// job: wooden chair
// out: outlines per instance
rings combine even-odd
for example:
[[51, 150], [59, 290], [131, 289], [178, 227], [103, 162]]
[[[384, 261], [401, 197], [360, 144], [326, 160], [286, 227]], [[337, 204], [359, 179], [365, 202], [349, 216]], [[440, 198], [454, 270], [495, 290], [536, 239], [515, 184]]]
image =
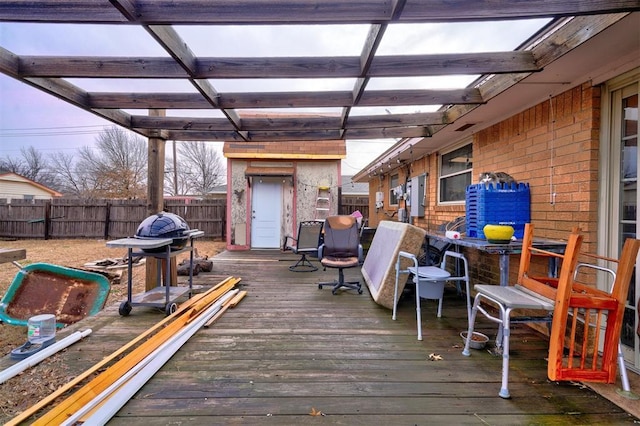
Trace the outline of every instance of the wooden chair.
[[[570, 289], [562, 289], [559, 285], [550, 340], [548, 375], [549, 379], [553, 380], [598, 382], [603, 383], [615, 383], [616, 371], [619, 354], [619, 342], [625, 307], [630, 283], [633, 276], [637, 257], [640, 246], [640, 239], [626, 239], [619, 260], [590, 254], [584, 256], [604, 261], [618, 263], [611, 293], [574, 281]], [[602, 352], [598, 350], [602, 341]]]
[[[548, 365], [548, 377], [552, 380], [570, 380], [614, 383], [619, 350], [619, 339], [625, 302], [640, 243], [634, 239], [627, 240], [623, 248], [612, 292], [610, 293], [574, 281], [582, 238], [575, 230], [570, 236], [563, 256], [532, 247], [533, 226], [527, 225], [525, 229], [518, 281], [514, 286], [475, 285], [476, 294], [469, 324], [468, 336], [472, 336], [476, 316], [479, 311], [489, 319], [500, 324], [503, 330], [502, 337], [496, 340], [496, 346], [502, 346], [503, 358], [502, 383], [499, 396], [509, 398], [508, 381], [510, 324], [514, 322], [551, 321], [551, 326]], [[535, 254], [563, 258], [560, 274], [557, 279], [546, 277], [534, 277], [529, 274], [531, 258]], [[511, 319], [511, 314], [517, 310], [531, 310], [546, 311], [547, 315]], [[481, 306], [482, 300], [498, 308], [499, 316], [494, 316]], [[601, 356], [598, 349], [602, 327], [605, 327], [603, 348]], [[470, 356], [469, 338], [462, 355]], [[610, 261], [618, 261], [591, 255], [587, 256]]]
[[[532, 246], [533, 236], [533, 225], [526, 224], [524, 234], [518, 281], [514, 286], [477, 285], [473, 288], [477, 291], [469, 320], [469, 327], [463, 355], [470, 356], [470, 345], [476, 316], [478, 312], [482, 313], [486, 318], [499, 324], [500, 328], [496, 342], [496, 346], [502, 349], [503, 356], [502, 375], [502, 383], [499, 396], [503, 398], [510, 398], [508, 387], [510, 326], [512, 321], [511, 316], [514, 311], [531, 310], [545, 313], [541, 316], [533, 316], [522, 318], [520, 322], [550, 321], [549, 313], [554, 312], [557, 289], [547, 283], [528, 276], [532, 253], [540, 253], [546, 256], [555, 256], [562, 258], [562, 262], [557, 287], [570, 290], [579, 251], [582, 241], [582, 236], [574, 233], [570, 235], [564, 255], [549, 252], [537, 249]], [[498, 308], [499, 315], [495, 316], [482, 306], [480, 302], [486, 302]]]
[[304, 221], [300, 222], [297, 235], [297, 239], [286, 235], [283, 246], [284, 250], [291, 250], [295, 253], [302, 256], [294, 265], [289, 266], [289, 269], [294, 272], [312, 272], [319, 269], [307, 259], [307, 255], [317, 256], [324, 221], [315, 220], [313, 221]]

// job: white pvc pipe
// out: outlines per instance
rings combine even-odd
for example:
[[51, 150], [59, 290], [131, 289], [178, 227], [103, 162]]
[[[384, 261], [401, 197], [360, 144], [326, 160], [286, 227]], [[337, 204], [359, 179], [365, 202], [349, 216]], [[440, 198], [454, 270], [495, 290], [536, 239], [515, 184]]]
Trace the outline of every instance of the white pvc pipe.
[[194, 321], [186, 326], [178, 333], [165, 342], [128, 372], [67, 419], [62, 425], [72, 425], [104, 401], [104, 404], [84, 420], [84, 425], [105, 425], [138, 391], [190, 338], [198, 330], [203, 327], [205, 323], [219, 311], [224, 304], [238, 293], [237, 289], [228, 292], [206, 310]]
[[0, 384], [29, 368], [34, 366], [43, 360], [63, 349], [75, 343], [83, 338], [88, 336], [92, 331], [90, 328], [83, 331], [78, 331], [51, 345], [39, 351], [25, 359], [0, 372]]

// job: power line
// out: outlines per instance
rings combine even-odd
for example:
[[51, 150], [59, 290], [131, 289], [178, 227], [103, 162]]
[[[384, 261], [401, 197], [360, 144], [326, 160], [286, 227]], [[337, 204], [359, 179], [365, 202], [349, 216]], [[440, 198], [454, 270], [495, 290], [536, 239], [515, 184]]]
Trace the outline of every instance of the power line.
[[97, 134], [101, 132], [99, 130], [95, 130], [91, 131], [87, 130], [88, 131], [72, 131], [50, 132], [43, 132], [21, 133], [4, 133], [0, 130], [0, 138], [28, 137], [32, 137], [39, 136], [37, 137], [60, 136], [80, 135], [87, 134]]
[[39, 127], [17, 128], [10, 128], [0, 129], [0, 132], [7, 130], [10, 131], [37, 130], [51, 130], [68, 129], [85, 128], [89, 128], [98, 127], [103, 128], [106, 126], [102, 125], [85, 125], [83, 126], [68, 126], [46, 127]]
[[100, 125], [83, 125], [81, 126], [66, 126], [44, 127], [12, 128], [8, 128], [0, 129], [0, 138], [41, 137], [83, 135], [98, 134], [104, 130], [106, 126]]

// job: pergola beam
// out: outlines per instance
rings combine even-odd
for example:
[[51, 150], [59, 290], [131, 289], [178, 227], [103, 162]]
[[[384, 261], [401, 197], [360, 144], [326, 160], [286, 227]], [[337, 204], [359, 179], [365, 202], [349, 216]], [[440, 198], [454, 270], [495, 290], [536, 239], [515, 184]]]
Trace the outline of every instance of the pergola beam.
[[[0, 46], [0, 72], [119, 125], [143, 135], [178, 140], [281, 141], [302, 140], [404, 138], [429, 136], [459, 119], [582, 44], [640, 7], [639, 0], [595, 0], [586, 2], [559, 0], [508, 1], [504, 0], [434, 0], [351, 0], [235, 0], [231, 2], [196, 0], [44, 0], [38, 1], [9, 0], [0, 2], [0, 22], [65, 23], [106, 23], [136, 25], [147, 31], [167, 53], [167, 57], [105, 56], [49, 56], [19, 55]], [[182, 37], [175, 25], [188, 24], [216, 25], [336, 24], [367, 24], [371, 27], [358, 56], [296, 57], [197, 57]], [[557, 18], [515, 51], [451, 53], [380, 56], [377, 51], [388, 26], [405, 23], [530, 19], [538, 17]], [[268, 85], [269, 79], [354, 79], [348, 91], [308, 90], [220, 92], [211, 84], [213, 79], [263, 79]], [[159, 79], [188, 81], [193, 87], [191, 92], [90, 92], [73, 84], [67, 78], [124, 79]], [[406, 90], [403, 78], [453, 75], [481, 76], [468, 88], [450, 90], [409, 84]], [[130, 114], [127, 109], [166, 110], [168, 117], [142, 117]], [[354, 115], [355, 108], [404, 108], [401, 112]], [[373, 80], [394, 77], [392, 90], [370, 90]], [[312, 108], [314, 113], [300, 114], [296, 111], [272, 113], [266, 109]], [[404, 113], [408, 108], [425, 111], [425, 105], [439, 108], [438, 113]], [[174, 117], [177, 110], [202, 110], [191, 117]], [[244, 109], [261, 110], [257, 112], [238, 113]], [[337, 110], [329, 114], [321, 112], [329, 108]], [[219, 118], [201, 118], [205, 113]]]
[[[312, 107], [333, 108], [358, 106], [363, 107], [375, 107], [454, 104], [481, 104], [485, 102], [478, 89], [429, 90], [382, 90], [365, 92], [357, 105], [353, 103], [351, 92], [342, 91], [332, 92], [284, 92], [262, 93], [223, 93], [219, 95], [218, 106], [222, 108], [250, 109], [265, 108], [301, 108]], [[159, 108], [174, 109], [210, 109], [212, 105], [198, 93], [131, 93], [109, 92], [89, 92], [89, 105], [93, 108], [116, 108], [139, 109]]]
[[[343, 126], [340, 117], [314, 116], [304, 118], [292, 116], [287, 118], [275, 118], [245, 117], [242, 122], [242, 131], [255, 132], [263, 130], [277, 131], [305, 131], [339, 129]], [[154, 117], [135, 115], [131, 117], [131, 127], [143, 129], [153, 129], [160, 128], [170, 130], [201, 131], [234, 131], [233, 127], [225, 118], [177, 117]], [[351, 116], [346, 123], [346, 129], [386, 128], [448, 124], [445, 113], [440, 112], [432, 113], [398, 114], [375, 116]]]
[[176, 59], [152, 57], [134, 57], [26, 56], [18, 56], [18, 74], [24, 77], [105, 78], [118, 78], [193, 79], [286, 78], [344, 78], [430, 76], [466, 74], [497, 74], [541, 71], [530, 51], [509, 51], [505, 52], [490, 52], [420, 55], [368, 57], [364, 59], [359, 57], [233, 58], [190, 57], [187, 65], [182, 55]]
[[420, 0], [408, 1], [399, 17], [394, 16], [395, 2], [382, 2], [378, 0], [328, 0], [320, 1], [292, 0], [236, 0], [232, 2], [216, 2], [204, 0], [138, 0], [134, 2], [120, 0], [111, 2], [91, 0], [56, 0], [32, 1], [8, 0], [0, 3], [0, 21], [128, 24], [134, 22], [150, 25], [227, 24], [365, 24], [389, 22], [395, 18], [399, 22], [456, 22], [472, 20], [519, 19], [625, 12], [639, 9], [637, 0], [605, 0], [583, 1], [546, 0], [509, 1], [477, 0], [471, 2], [467, 0], [448, 0], [432, 1]]

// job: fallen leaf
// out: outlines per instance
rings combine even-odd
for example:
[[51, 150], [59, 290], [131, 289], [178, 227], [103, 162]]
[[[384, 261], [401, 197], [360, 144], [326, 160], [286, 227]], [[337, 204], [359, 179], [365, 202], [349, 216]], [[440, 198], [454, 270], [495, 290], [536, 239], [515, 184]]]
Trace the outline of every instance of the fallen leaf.
[[316, 410], [313, 406], [309, 414], [311, 416], [324, 416], [325, 414], [319, 410]]
[[443, 359], [441, 355], [433, 353], [432, 352], [429, 356], [429, 360], [432, 361], [439, 361]]

